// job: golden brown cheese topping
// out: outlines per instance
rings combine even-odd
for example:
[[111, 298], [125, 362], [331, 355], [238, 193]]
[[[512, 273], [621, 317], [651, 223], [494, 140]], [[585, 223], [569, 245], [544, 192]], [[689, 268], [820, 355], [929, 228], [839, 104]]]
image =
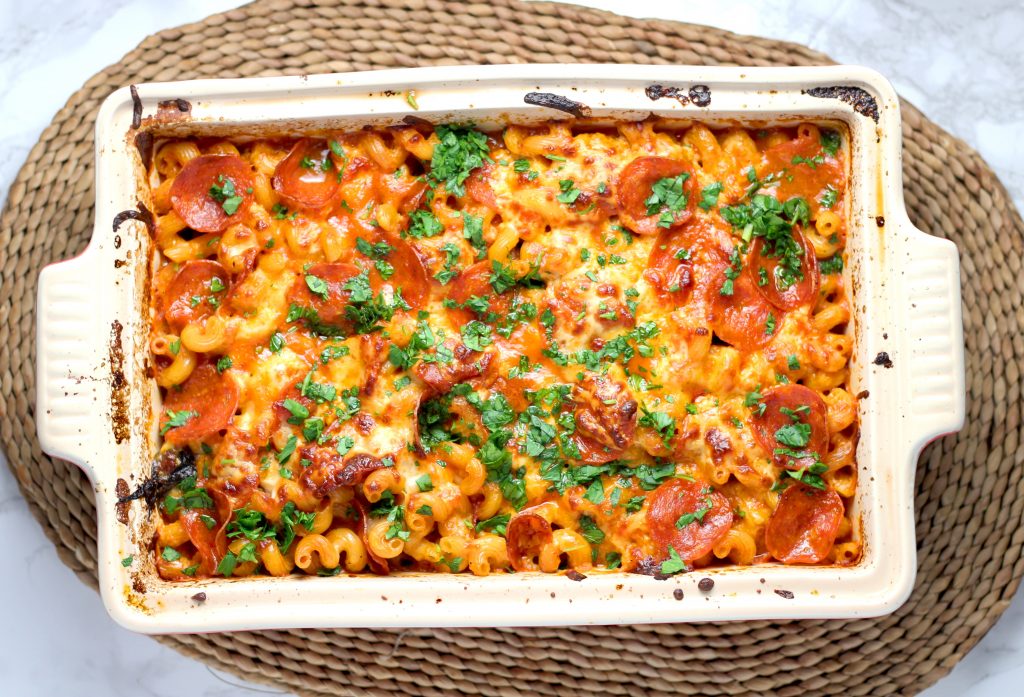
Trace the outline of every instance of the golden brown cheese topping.
[[849, 391], [850, 303], [841, 275], [846, 234], [846, 135], [810, 124], [749, 130], [647, 121], [598, 126], [582, 122], [552, 122], [486, 134], [465, 125], [364, 130], [296, 140], [179, 140], [161, 144], [149, 172], [159, 252], [153, 277], [151, 350], [164, 399], [159, 424], [164, 472], [178, 482], [160, 503], [155, 557], [165, 579], [262, 574], [419, 571], [488, 573], [611, 569], [663, 575], [713, 565], [855, 563], [862, 547], [849, 510], [856, 488], [857, 401]]

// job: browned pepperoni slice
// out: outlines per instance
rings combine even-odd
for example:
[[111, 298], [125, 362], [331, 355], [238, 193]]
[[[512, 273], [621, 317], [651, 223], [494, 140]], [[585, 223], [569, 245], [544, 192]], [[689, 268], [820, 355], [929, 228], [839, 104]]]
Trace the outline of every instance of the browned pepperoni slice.
[[[692, 173], [684, 162], [662, 157], [641, 157], [632, 161], [619, 173], [617, 181], [617, 193], [620, 219], [625, 226], [637, 234], [654, 235], [667, 227], [662, 222], [663, 213], [668, 213], [666, 220], [669, 229], [683, 225], [692, 217], [696, 202], [696, 181]], [[672, 212], [660, 207], [658, 211], [649, 215], [647, 202], [652, 195], [654, 186], [660, 179], [673, 178], [683, 174], [687, 176], [682, 188], [687, 200], [680, 210]]]
[[212, 314], [226, 296], [225, 292], [228, 288], [229, 277], [225, 268], [217, 262], [209, 260], [194, 260], [185, 262], [167, 288], [164, 300], [163, 310], [165, 319], [175, 331], [179, 331], [187, 324], [198, 321]]
[[803, 277], [798, 280], [794, 279], [786, 286], [778, 253], [768, 254], [768, 248], [763, 238], [756, 238], [751, 248], [747, 270], [760, 293], [774, 306], [786, 312], [814, 301], [819, 279], [818, 265], [813, 251], [799, 227], [795, 227], [792, 236], [801, 252], [800, 269]]
[[227, 427], [237, 408], [239, 394], [234, 382], [225, 375], [219, 374], [213, 365], [205, 363], [198, 366], [179, 389], [169, 390], [164, 402], [165, 415], [162, 419], [162, 427], [168, 427], [171, 419], [166, 413], [180, 414], [184, 411], [188, 417], [178, 417], [183, 421], [182, 425], [168, 428], [163, 437], [168, 443], [179, 445], [213, 434]]
[[[777, 448], [786, 448], [800, 452], [817, 453], [820, 459], [826, 457], [829, 440], [829, 433], [827, 423], [827, 407], [817, 392], [799, 384], [778, 385], [765, 392], [762, 401], [765, 409], [759, 415], [756, 411], [752, 421], [754, 435], [761, 446], [774, 457], [777, 464], [793, 469], [798, 469], [813, 464], [816, 459], [811, 455], [799, 459], [785, 454], [774, 454]], [[779, 442], [777, 435], [781, 428], [799, 424], [801, 433], [808, 425], [810, 429], [806, 446], [798, 447]]]
[[292, 207], [308, 210], [320, 210], [333, 204], [339, 192], [338, 163], [335, 162], [328, 144], [326, 140], [304, 138], [295, 143], [288, 155], [277, 165], [272, 180], [273, 189]]
[[219, 232], [240, 219], [252, 200], [253, 180], [251, 166], [235, 155], [203, 155], [190, 160], [182, 169], [174, 180], [169, 193], [172, 207], [191, 229], [208, 234]]
[[695, 482], [682, 479], [670, 479], [655, 489], [649, 497], [647, 521], [653, 538], [662, 549], [664, 559], [669, 557], [669, 545], [685, 561], [691, 561], [709, 553], [717, 542], [728, 533], [733, 521], [733, 513], [726, 497], [714, 491], [705, 482]]
[[844, 513], [844, 504], [838, 494], [830, 489], [823, 490], [800, 483], [794, 483], [782, 494], [777, 507], [765, 527], [765, 542], [767, 551], [776, 559], [784, 563], [798, 563], [811, 564], [820, 562], [827, 557], [835, 541]]

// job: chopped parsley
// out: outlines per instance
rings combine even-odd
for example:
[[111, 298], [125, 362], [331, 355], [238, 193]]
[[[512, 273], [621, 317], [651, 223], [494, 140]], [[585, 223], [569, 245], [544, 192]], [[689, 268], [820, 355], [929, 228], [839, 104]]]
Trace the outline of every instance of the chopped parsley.
[[439, 235], [444, 231], [444, 227], [431, 211], [420, 209], [411, 212], [409, 215], [409, 225], [407, 231], [408, 235], [418, 239], [433, 237]]
[[590, 516], [584, 515], [579, 518], [580, 531], [581, 535], [589, 542], [593, 544], [599, 544], [604, 541], [606, 535], [597, 524]]
[[689, 570], [686, 564], [681, 558], [673, 546], [669, 545], [669, 558], [662, 562], [660, 569], [661, 574], [670, 575]]
[[708, 211], [717, 204], [719, 196], [723, 189], [722, 183], [716, 181], [703, 188], [701, 192], [702, 196], [701, 200], [698, 204], [702, 209]]
[[505, 536], [507, 532], [507, 526], [510, 520], [510, 514], [501, 514], [478, 522], [475, 526], [475, 532], [493, 531], [496, 535]]
[[160, 431], [160, 435], [164, 436], [170, 429], [184, 426], [190, 420], [199, 416], [198, 412], [187, 410], [173, 411], [169, 409], [166, 413], [168, 420], [163, 426]]
[[825, 275], [841, 273], [844, 267], [844, 263], [841, 253], [838, 252], [834, 255], [826, 259], [819, 261], [819, 268], [821, 273]]
[[559, 181], [560, 194], [556, 196], [556, 200], [567, 205], [573, 205], [582, 193], [579, 189], [575, 187], [573, 180], [569, 179], [564, 179]]
[[819, 201], [820, 204], [823, 208], [830, 209], [834, 207], [838, 198], [838, 192], [830, 183], [826, 188]]
[[213, 200], [221, 204], [222, 209], [226, 215], [234, 215], [244, 200], [242, 196], [237, 193], [234, 181], [221, 174], [217, 176], [216, 183], [211, 186], [208, 193]]
[[820, 133], [819, 140], [823, 151], [830, 156], [835, 156], [841, 145], [841, 135], [837, 131], [829, 129], [823, 129]]
[[674, 418], [669, 414], [662, 412], [650, 411], [645, 404], [641, 404], [641, 416], [638, 421], [638, 425], [650, 427], [660, 434], [666, 447], [668, 447], [672, 439], [676, 433], [676, 423]]
[[647, 216], [659, 215], [658, 227], [669, 228], [673, 225], [676, 215], [688, 206], [688, 197], [683, 188], [690, 175], [685, 172], [675, 177], [668, 177], [657, 180], [651, 187], [652, 194], [644, 201]]
[[486, 135], [474, 129], [469, 125], [440, 125], [434, 130], [439, 140], [433, 151], [428, 179], [435, 185], [443, 183], [447, 192], [459, 198], [465, 194], [464, 182], [473, 170], [491, 161]]

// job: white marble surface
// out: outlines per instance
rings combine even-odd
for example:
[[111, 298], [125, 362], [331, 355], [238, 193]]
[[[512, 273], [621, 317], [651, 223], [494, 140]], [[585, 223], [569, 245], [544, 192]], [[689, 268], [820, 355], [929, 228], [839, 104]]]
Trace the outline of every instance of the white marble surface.
[[[687, 3], [653, 0], [587, 0], [584, 4], [638, 16], [652, 16], [709, 24], [743, 33], [786, 39], [812, 46], [841, 61], [872, 66], [891, 78], [898, 90], [940, 124], [978, 149], [1009, 187], [1019, 208], [1024, 209], [1024, 84], [1024, 60], [1019, 37], [1024, 33], [1024, 5], [1018, 0], [976, 0], [968, 5], [954, 0], [925, 0], [818, 2], [799, 1]], [[8, 468], [0, 464], [0, 524], [9, 568], [0, 578], [0, 596], [8, 599], [0, 640], [0, 693], [12, 695], [144, 695], [178, 697], [182, 686], [197, 697], [278, 693], [214, 672], [151, 641], [118, 628], [106, 615], [97, 595], [80, 583], [62, 564], [30, 515]], [[8, 187], [39, 133], [72, 92], [90, 75], [118, 59], [150, 33], [241, 4], [223, 0], [0, 0], [0, 25], [7, 39], [0, 44], [0, 199], [5, 198]], [[1024, 597], [1019, 593], [1012, 606], [973, 652], [925, 695], [929, 697], [999, 697], [1024, 693]]]

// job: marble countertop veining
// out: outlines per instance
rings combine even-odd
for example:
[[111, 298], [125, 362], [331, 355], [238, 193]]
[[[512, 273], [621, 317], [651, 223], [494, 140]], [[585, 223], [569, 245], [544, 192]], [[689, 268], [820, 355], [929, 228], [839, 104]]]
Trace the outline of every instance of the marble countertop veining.
[[[810, 3], [796, 0], [673, 3], [662, 0], [584, 0], [580, 3], [635, 16], [682, 20], [806, 44], [844, 62], [871, 66], [889, 77], [900, 92], [935, 121], [980, 151], [1006, 184], [1019, 208], [1024, 209], [1024, 95], [1022, 91], [1024, 6], [1019, 0], [974, 0], [967, 9], [958, 0], [852, 0]], [[4, 693], [18, 696], [51, 694], [174, 697], [185, 684], [193, 696], [212, 697], [281, 693], [216, 672], [149, 639], [119, 628], [107, 617], [99, 597], [64, 567], [32, 518], [6, 463], [0, 463], [0, 524], [11, 565], [0, 581], [0, 590], [8, 602], [0, 645], [0, 675], [4, 676]], [[242, 4], [234, 0], [75, 0], [0, 0], [0, 23], [8, 39], [0, 45], [0, 199], [5, 199], [11, 181], [44, 127], [72, 93], [92, 74], [119, 59], [148, 34]], [[1021, 693], [1024, 682], [1024, 596], [1020, 593], [994, 628], [950, 674], [924, 693], [928, 697], [991, 697]]]

